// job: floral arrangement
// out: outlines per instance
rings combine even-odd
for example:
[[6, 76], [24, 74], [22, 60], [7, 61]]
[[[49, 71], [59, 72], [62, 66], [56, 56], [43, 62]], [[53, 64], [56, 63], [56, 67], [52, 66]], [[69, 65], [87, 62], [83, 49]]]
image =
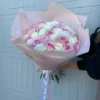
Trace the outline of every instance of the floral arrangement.
[[21, 10], [16, 17], [13, 23], [11, 33], [12, 38], [12, 42], [19, 48], [27, 55], [29, 56], [34, 63], [35, 66], [42, 70], [41, 78], [44, 77], [43, 80], [43, 91], [42, 100], [47, 100], [48, 96], [48, 92], [49, 80], [54, 80], [54, 77], [51, 75], [54, 75], [58, 83], [60, 78], [58, 78], [64, 76], [64, 73], [61, 71], [59, 71], [57, 75], [55, 74], [51, 74], [51, 72], [56, 70], [59, 66], [60, 65], [67, 61], [67, 62], [73, 58], [81, 54], [88, 52], [90, 44], [89, 37], [89, 32], [86, 28], [85, 30], [84, 27], [86, 21], [86, 17], [78, 15], [75, 14], [60, 5], [53, 2], [49, 5], [47, 11], [43, 12], [36, 11], [34, 12], [24, 12]]
[[50, 51], [54, 51], [69, 52], [74, 50], [76, 52], [79, 50], [80, 42], [78, 39], [77, 34], [68, 26], [60, 22], [56, 21], [50, 21], [52, 22], [47, 21], [49, 22], [38, 22], [32, 26], [33, 27], [29, 30], [28, 31], [24, 36], [24, 41], [25, 39], [26, 45], [27, 45], [31, 48], [38, 52]]

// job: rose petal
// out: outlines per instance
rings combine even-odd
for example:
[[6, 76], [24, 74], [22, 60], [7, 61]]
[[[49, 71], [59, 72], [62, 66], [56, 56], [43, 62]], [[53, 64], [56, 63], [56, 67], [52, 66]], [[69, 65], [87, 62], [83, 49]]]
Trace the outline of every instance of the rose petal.
[[48, 31], [47, 34], [49, 35], [53, 34], [53, 29], [52, 29]]
[[58, 39], [59, 42], [63, 44], [69, 43], [68, 42], [68, 41], [67, 37], [63, 36], [59, 36]]
[[42, 42], [38, 39], [35, 39], [34, 42], [36, 44], [38, 44]]
[[48, 36], [46, 35], [42, 35], [40, 38], [41, 41], [46, 42], [48, 40]]
[[25, 42], [32, 37], [28, 34], [27, 33], [24, 37]]
[[49, 41], [45, 43], [45, 46], [49, 49], [54, 49], [54, 43], [51, 41]]
[[65, 45], [65, 51], [69, 52], [72, 51], [73, 51], [73, 46], [69, 43]]
[[80, 47], [77, 43], [74, 47], [74, 51], [75, 49], [76, 53], [79, 49]]

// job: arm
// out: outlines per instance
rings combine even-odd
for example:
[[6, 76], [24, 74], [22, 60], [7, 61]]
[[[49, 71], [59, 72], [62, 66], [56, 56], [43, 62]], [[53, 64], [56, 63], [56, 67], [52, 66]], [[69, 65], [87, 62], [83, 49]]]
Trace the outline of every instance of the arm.
[[68, 62], [70, 63], [66, 63], [62, 65], [59, 69], [68, 69], [66, 68], [78, 69], [77, 63], [75, 62]]

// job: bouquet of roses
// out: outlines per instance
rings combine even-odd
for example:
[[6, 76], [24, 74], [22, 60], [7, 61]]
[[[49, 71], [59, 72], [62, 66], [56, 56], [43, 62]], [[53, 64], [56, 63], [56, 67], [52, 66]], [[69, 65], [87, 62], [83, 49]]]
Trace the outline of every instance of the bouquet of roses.
[[[72, 12], [66, 9], [58, 4], [54, 3], [51, 3], [47, 11], [45, 12], [26, 12], [20, 11], [16, 17], [12, 27], [12, 42], [26, 54], [28, 55], [37, 67], [41, 69], [46, 76], [44, 82], [47, 82], [48, 84], [48, 80], [47, 80], [50, 74], [49, 74], [51, 70], [55, 70], [56, 69], [62, 64], [66, 61], [68, 61], [74, 57], [84, 53], [88, 52], [90, 43], [89, 38], [89, 32], [82, 27], [84, 26], [86, 21], [85, 17], [73, 14]], [[55, 79], [59, 79], [57, 75]], [[62, 72], [58, 74], [60, 75], [63, 74]]]
[[[34, 50], [38, 52], [53, 51], [68, 52], [72, 52], [73, 50], [76, 54], [80, 47], [80, 42], [78, 38], [76, 33], [67, 25], [61, 22], [57, 21], [46, 21], [44, 22], [38, 22], [32, 25], [32, 27], [25, 33], [24, 37], [23, 37], [26, 44], [26, 45], [30, 47], [30, 49]], [[58, 83], [59, 81], [59, 77], [57, 80], [58, 75], [56, 78]], [[61, 73], [58, 74], [61, 75]], [[44, 76], [43, 73], [42, 75]]]

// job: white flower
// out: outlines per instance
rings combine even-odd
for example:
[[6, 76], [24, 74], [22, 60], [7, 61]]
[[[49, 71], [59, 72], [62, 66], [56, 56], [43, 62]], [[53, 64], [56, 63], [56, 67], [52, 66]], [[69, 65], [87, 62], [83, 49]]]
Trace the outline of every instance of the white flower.
[[49, 25], [52, 23], [48, 21], [44, 24]]
[[38, 34], [38, 36], [42, 36], [42, 35], [46, 34], [46, 28], [45, 30], [44, 28], [40, 30]]
[[26, 34], [24, 37], [25, 42], [30, 36], [28, 35], [30, 34]]
[[47, 24], [44, 24], [43, 28], [47, 30], [50, 30], [52, 27], [53, 26], [49, 23], [45, 23]]
[[32, 32], [31, 38], [33, 38], [34, 39], [38, 37], [38, 32], [34, 32], [33, 34]]
[[59, 28], [55, 28], [54, 30], [54, 34], [60, 34], [64, 31], [63, 30]]
[[46, 51], [46, 49], [47, 49], [43, 43], [39, 43], [41, 44], [37, 44], [34, 48], [35, 51], [40, 52]]
[[48, 37], [53, 41], [55, 41], [59, 35], [60, 34], [53, 34]]
[[60, 23], [57, 21], [53, 21], [51, 22], [52, 26], [54, 26]]
[[29, 36], [30, 35], [34, 32], [36, 31], [33, 29], [32, 29], [28, 31]]
[[58, 51], [64, 51], [64, 48], [62, 44], [60, 43], [55, 43], [55, 50]]
[[69, 32], [68, 31], [64, 31], [60, 34], [67, 37], [68, 38], [72, 37], [71, 36]]
[[43, 28], [44, 24], [45, 23], [41, 23], [39, 26], [39, 27]]
[[69, 39], [69, 43], [72, 43], [70, 44], [75, 45], [77, 41], [76, 41], [74, 37], [70, 37]]
[[26, 43], [29, 47], [30, 46], [33, 44], [33, 39], [28, 39]]

